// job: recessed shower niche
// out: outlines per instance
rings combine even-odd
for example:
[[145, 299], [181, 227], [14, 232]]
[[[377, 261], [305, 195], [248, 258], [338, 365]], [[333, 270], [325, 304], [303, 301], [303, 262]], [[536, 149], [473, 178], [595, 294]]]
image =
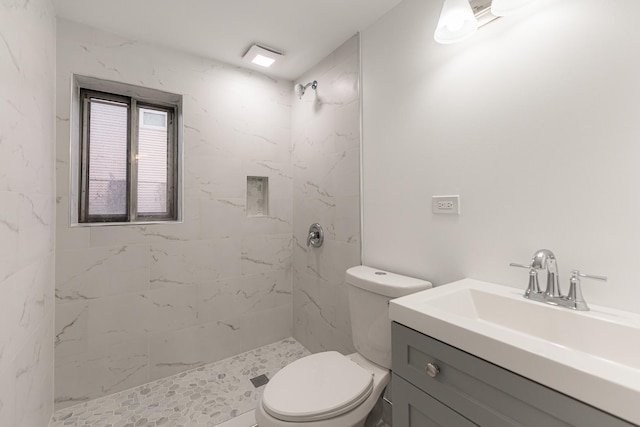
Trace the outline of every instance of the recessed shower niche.
[[247, 209], [246, 213], [248, 217], [269, 216], [268, 189], [268, 177], [247, 176], [246, 205]]

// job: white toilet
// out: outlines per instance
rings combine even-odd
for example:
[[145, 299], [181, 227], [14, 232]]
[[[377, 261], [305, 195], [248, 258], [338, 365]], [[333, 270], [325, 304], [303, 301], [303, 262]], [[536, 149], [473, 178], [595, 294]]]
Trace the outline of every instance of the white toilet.
[[427, 289], [432, 286], [430, 282], [382, 271], [364, 266], [349, 268], [346, 273], [353, 340], [357, 353], [346, 356], [334, 351], [330, 351], [314, 354], [295, 361], [278, 372], [265, 387], [263, 395], [255, 412], [258, 427], [362, 427], [390, 379], [391, 357], [391, 325], [388, 315], [388, 303], [390, 299]]

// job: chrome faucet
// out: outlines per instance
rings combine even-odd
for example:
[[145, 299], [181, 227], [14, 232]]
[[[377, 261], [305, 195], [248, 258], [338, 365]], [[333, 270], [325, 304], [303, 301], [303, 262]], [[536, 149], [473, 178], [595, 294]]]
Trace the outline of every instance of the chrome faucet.
[[[604, 276], [588, 275], [576, 270], [572, 270], [569, 292], [567, 296], [563, 296], [560, 290], [558, 268], [557, 261], [555, 255], [549, 249], [541, 249], [536, 251], [529, 265], [514, 263], [510, 263], [510, 266], [529, 269], [529, 282], [524, 297], [530, 299], [568, 308], [581, 311], [585, 311], [590, 310], [582, 295], [580, 283], [580, 278], [588, 278], [605, 281], [608, 279]], [[547, 282], [545, 292], [541, 291], [538, 284], [538, 270], [547, 270]]]
[[544, 294], [547, 299], [563, 298], [560, 290], [558, 268], [557, 261], [555, 255], [549, 249], [539, 249], [534, 255], [531, 261], [531, 268], [538, 270], [547, 270], [547, 284]]

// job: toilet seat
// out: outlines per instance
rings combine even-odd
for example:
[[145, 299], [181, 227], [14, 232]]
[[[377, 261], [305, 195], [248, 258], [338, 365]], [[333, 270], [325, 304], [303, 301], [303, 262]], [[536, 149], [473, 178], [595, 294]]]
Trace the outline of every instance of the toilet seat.
[[285, 367], [272, 378], [265, 388], [262, 398], [262, 404], [266, 412], [273, 417], [284, 421], [299, 422], [305, 422], [322, 420], [338, 416], [352, 410], [368, 398], [374, 388], [373, 374], [360, 366], [349, 358], [335, 351], [329, 351], [311, 355], [296, 361]]

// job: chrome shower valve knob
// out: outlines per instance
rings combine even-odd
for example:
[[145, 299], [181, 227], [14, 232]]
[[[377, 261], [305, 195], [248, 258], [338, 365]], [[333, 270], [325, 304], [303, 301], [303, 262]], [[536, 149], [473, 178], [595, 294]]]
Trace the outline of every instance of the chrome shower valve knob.
[[307, 237], [307, 247], [311, 246], [315, 248], [318, 248], [322, 246], [324, 239], [324, 232], [322, 227], [319, 223], [315, 223], [310, 226]]

